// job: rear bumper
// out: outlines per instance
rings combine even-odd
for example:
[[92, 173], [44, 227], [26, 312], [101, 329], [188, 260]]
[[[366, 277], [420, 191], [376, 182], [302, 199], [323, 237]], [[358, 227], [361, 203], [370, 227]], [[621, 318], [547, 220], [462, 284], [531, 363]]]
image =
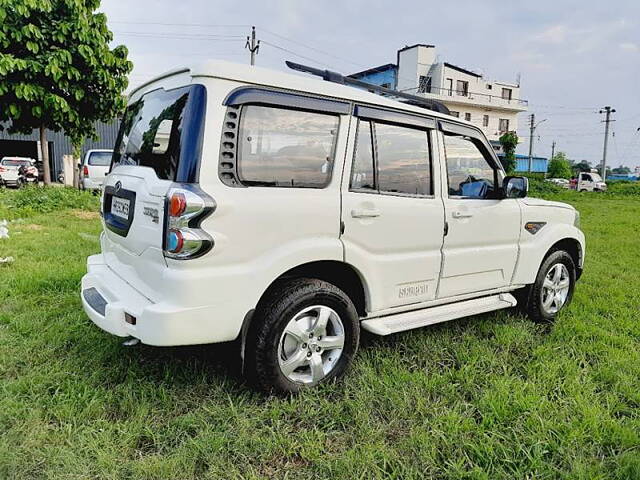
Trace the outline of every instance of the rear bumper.
[[[223, 309], [217, 309], [212, 306], [200, 307], [186, 307], [167, 301], [156, 303], [152, 302], [113, 271], [105, 262], [102, 254], [89, 256], [87, 263], [88, 273], [82, 278], [81, 295], [82, 305], [89, 318], [104, 331], [120, 337], [134, 337], [146, 344], [156, 346], [173, 346], [225, 342], [236, 338], [242, 318], [228, 317]], [[135, 318], [135, 325], [127, 321], [127, 316]]]
[[99, 189], [102, 187], [104, 181], [103, 180], [99, 181], [93, 180], [90, 178], [83, 178], [82, 182], [83, 184], [83, 188], [88, 190], [92, 190]]

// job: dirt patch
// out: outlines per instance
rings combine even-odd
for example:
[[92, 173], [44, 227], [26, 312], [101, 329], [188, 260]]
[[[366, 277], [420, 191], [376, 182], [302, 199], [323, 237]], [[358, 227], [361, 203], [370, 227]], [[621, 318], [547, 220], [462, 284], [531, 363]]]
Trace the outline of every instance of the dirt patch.
[[41, 225], [35, 224], [25, 224], [20, 226], [21, 229], [26, 230], [40, 231], [44, 229], [45, 228]]
[[99, 214], [98, 212], [82, 210], [74, 210], [70, 213], [76, 217], [82, 219], [95, 219], [99, 218]]

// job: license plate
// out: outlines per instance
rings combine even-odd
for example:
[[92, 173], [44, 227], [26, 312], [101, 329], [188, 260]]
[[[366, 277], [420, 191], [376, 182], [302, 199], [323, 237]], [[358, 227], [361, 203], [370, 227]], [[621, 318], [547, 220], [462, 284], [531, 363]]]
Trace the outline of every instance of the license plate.
[[111, 212], [114, 216], [127, 220], [129, 219], [130, 200], [117, 197], [112, 197]]

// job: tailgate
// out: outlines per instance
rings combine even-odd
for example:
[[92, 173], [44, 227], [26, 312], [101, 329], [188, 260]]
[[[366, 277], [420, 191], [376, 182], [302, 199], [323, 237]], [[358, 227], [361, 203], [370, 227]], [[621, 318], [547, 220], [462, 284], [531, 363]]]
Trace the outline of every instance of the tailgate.
[[172, 182], [159, 179], [151, 168], [136, 166], [117, 166], [110, 175], [106, 176], [102, 206], [106, 237], [114, 244], [135, 255], [140, 255], [148, 248], [162, 249], [164, 217], [164, 208], [165, 196]]

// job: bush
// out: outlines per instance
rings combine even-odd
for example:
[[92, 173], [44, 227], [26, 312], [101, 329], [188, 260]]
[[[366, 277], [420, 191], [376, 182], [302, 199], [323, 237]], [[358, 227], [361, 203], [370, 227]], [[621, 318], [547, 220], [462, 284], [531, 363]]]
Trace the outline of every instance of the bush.
[[556, 194], [568, 191], [567, 190], [553, 183], [545, 181], [538, 177], [531, 176], [531, 174], [526, 175], [529, 179], [529, 196], [535, 197], [539, 197], [550, 194]]
[[635, 196], [640, 196], [640, 181], [613, 181], [615, 182], [607, 181], [607, 194], [612, 195]]
[[37, 213], [47, 213], [67, 209], [97, 210], [99, 206], [99, 197], [86, 191], [82, 191], [72, 188], [28, 186], [17, 190], [0, 189], [0, 215], [9, 217], [24, 216]]

